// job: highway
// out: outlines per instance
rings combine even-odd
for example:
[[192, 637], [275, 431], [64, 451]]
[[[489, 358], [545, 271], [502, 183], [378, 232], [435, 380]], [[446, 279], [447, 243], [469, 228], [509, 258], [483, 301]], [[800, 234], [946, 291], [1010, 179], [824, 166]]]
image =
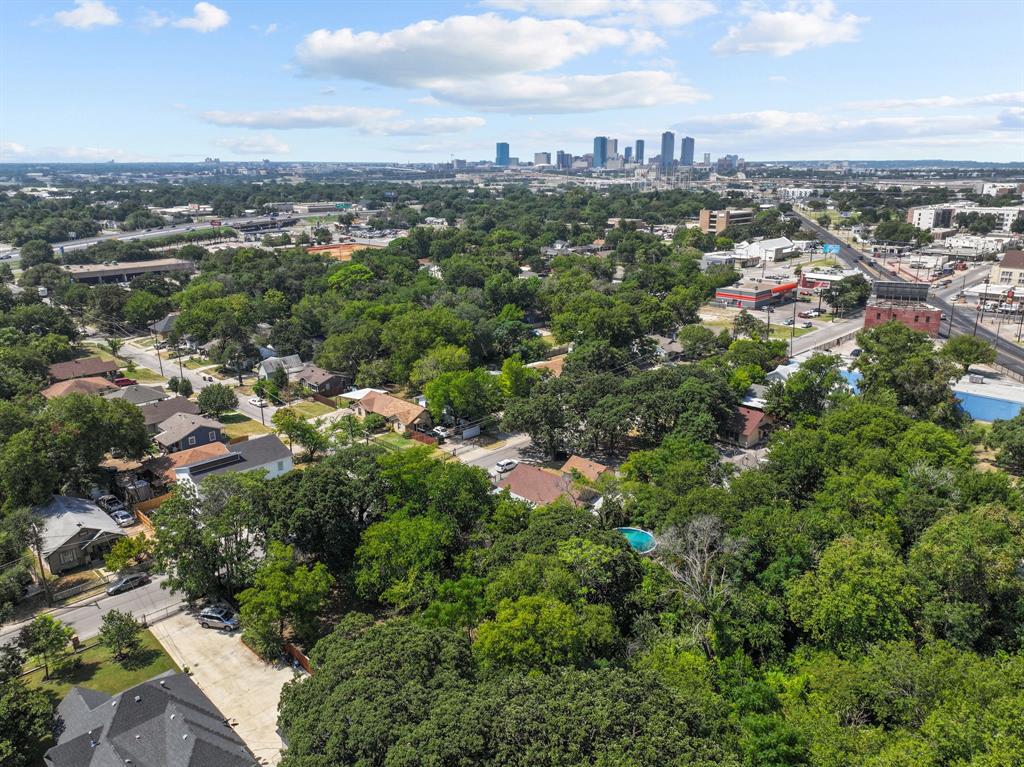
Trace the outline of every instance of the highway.
[[[62, 242], [52, 243], [53, 250], [58, 251], [62, 248], [66, 251], [84, 248], [105, 241], [113, 239], [127, 241], [155, 238], [197, 230], [211, 228], [212, 224], [208, 222], [198, 222], [170, 225], [160, 228], [104, 234]], [[219, 226], [234, 226], [256, 219], [268, 218], [263, 214], [255, 216], [246, 216], [221, 219]], [[301, 219], [322, 218], [329, 214], [319, 213], [309, 213], [307, 214], [285, 214], [282, 218], [297, 218]], [[17, 247], [2, 253], [5, 257], [16, 260], [21, 252]]]
[[[1014, 344], [1005, 338], [998, 338], [994, 332], [980, 324], [975, 327], [976, 311], [972, 308], [962, 305], [954, 306], [949, 299], [958, 290], [952, 286], [948, 289], [929, 295], [929, 302], [944, 312], [948, 322], [947, 336], [965, 334], [977, 335], [997, 347], [997, 363], [1015, 372], [1024, 372], [1024, 349]], [[863, 254], [841, 241], [830, 232], [805, 216], [794, 211], [794, 215], [823, 242], [840, 246], [839, 259], [849, 266], [861, 270], [869, 280], [881, 279], [904, 282], [902, 278], [882, 267], [868, 264]], [[978, 276], [983, 275], [985, 271], [979, 271]]]

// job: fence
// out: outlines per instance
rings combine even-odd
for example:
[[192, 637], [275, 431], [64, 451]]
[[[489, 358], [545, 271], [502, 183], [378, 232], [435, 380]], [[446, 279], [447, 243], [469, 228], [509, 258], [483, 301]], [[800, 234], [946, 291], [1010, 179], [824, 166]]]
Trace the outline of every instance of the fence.
[[310, 398], [317, 402], [328, 406], [335, 410], [338, 406], [336, 398], [332, 398], [316, 393], [310, 393]]
[[182, 602], [151, 612], [136, 616], [143, 626], [148, 627], [171, 616], [183, 611], [186, 605]]
[[99, 578], [50, 595], [53, 602], [58, 603], [78, 594], [91, 590], [96, 589], [110, 581], [110, 575], [104, 575]]
[[411, 439], [428, 445], [435, 446], [439, 444], [439, 440], [435, 437], [421, 432], [413, 431], [409, 431], [408, 433]]
[[146, 517], [142, 524], [149, 524], [148, 513], [161, 505], [170, 497], [170, 493], [166, 493], [143, 501], [136, 502], [132, 508], [140, 518]]
[[308, 657], [298, 648], [289, 642], [285, 642], [283, 645], [284, 652], [303, 668], [308, 674], [312, 675], [312, 668]]

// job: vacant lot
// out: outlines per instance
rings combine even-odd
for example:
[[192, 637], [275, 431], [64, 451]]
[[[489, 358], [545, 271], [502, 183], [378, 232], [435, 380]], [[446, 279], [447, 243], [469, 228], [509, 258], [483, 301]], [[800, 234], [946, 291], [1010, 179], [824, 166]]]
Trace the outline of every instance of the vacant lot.
[[322, 403], [314, 401], [304, 401], [288, 405], [289, 408], [293, 410], [303, 418], [308, 419], [320, 417], [332, 412], [336, 408], [332, 408]]
[[243, 436], [255, 436], [270, 433], [271, 429], [252, 419], [239, 412], [230, 412], [223, 415], [219, 419], [224, 426], [223, 432], [229, 439], [233, 439]]

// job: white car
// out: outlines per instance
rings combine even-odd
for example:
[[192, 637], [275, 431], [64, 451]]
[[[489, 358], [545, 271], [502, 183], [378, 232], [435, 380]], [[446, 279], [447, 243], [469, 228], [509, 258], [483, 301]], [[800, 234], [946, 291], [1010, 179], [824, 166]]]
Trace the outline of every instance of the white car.
[[268, 403], [260, 397], [252, 397], [248, 399], [248, 403], [256, 407], [262, 408], [266, 407]]
[[511, 459], [502, 459], [495, 464], [495, 468], [498, 473], [505, 473], [512, 470], [518, 465], [518, 461]]

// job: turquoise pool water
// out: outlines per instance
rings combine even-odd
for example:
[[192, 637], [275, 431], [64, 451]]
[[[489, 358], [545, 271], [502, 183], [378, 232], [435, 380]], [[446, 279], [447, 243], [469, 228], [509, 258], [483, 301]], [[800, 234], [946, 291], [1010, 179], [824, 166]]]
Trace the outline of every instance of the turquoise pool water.
[[656, 542], [654, 536], [650, 533], [641, 529], [629, 527], [616, 528], [626, 539], [632, 549], [640, 553], [647, 553], [656, 549]]

